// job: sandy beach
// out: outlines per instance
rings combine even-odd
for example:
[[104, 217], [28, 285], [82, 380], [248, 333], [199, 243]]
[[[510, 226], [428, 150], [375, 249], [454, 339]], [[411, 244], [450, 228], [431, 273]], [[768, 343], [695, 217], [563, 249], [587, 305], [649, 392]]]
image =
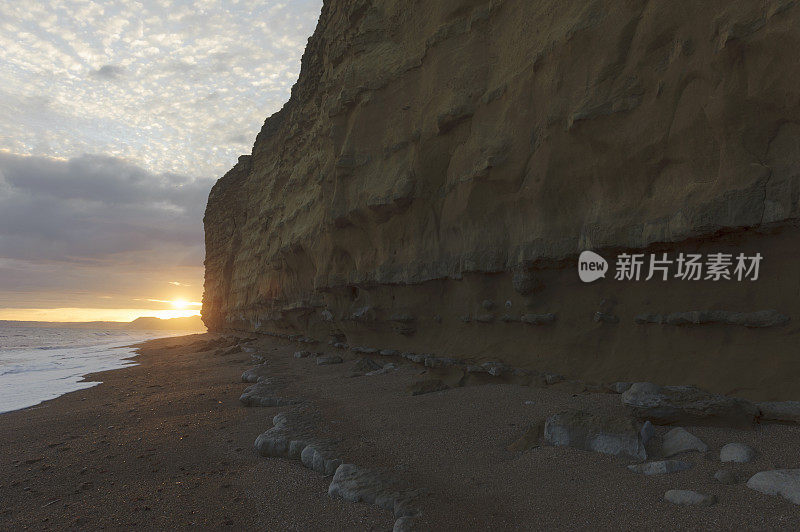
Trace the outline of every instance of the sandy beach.
[[[355, 367], [363, 355], [323, 346], [306, 347], [283, 339], [261, 338], [246, 351], [211, 349], [198, 352], [196, 347], [214, 334], [147, 341], [136, 360], [139, 365], [88, 377], [104, 383], [22, 410], [1, 415], [0, 429], [0, 529], [65, 529], [140, 528], [389, 530], [395, 521], [392, 512], [364, 503], [353, 503], [327, 495], [331, 480], [291, 460], [259, 456], [252, 448], [257, 435], [272, 427], [272, 416], [295, 407], [244, 407], [238, 399], [245, 387], [241, 373], [253, 366], [252, 355], [265, 359], [259, 370], [270, 377], [282, 396], [303, 398], [303, 406], [320, 413], [320, 431], [336, 437], [339, 452], [346, 462], [384, 471], [408, 485], [426, 490], [418, 502], [422, 514], [418, 526], [429, 529], [603, 529], [792, 528], [800, 519], [800, 508], [781, 498], [754, 492], [743, 483], [754, 473], [767, 469], [800, 467], [796, 449], [800, 428], [792, 425], [763, 425], [747, 429], [688, 427], [710, 447], [707, 452], [680, 455], [693, 466], [688, 471], [649, 477], [626, 470], [630, 460], [571, 448], [535, 444], [525, 451], [507, 449], [532, 425], [567, 408], [624, 417], [618, 394], [591, 392], [576, 382], [537, 386], [491, 382], [457, 388], [450, 373], [395, 359], [396, 369], [369, 376]], [[716, 496], [717, 503], [709, 507], [679, 507], [663, 500], [665, 490], [692, 489]], [[727, 442], [744, 442], [759, 451], [755, 461], [744, 464], [720, 464], [718, 449]], [[450, 389], [413, 396], [406, 390], [411, 383], [434, 377], [450, 385]], [[292, 353], [308, 348], [344, 358], [341, 364], [317, 365], [313, 357], [295, 358]], [[721, 467], [735, 471], [740, 482], [725, 486], [712, 477]], [[656, 427], [657, 439], [670, 428]], [[371, 357], [385, 365], [388, 357]]]

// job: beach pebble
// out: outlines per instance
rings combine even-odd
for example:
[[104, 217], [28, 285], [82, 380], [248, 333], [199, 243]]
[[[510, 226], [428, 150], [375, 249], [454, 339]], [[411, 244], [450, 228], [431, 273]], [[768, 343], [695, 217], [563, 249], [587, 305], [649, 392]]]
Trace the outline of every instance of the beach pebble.
[[700, 439], [681, 427], [677, 427], [664, 434], [662, 450], [664, 456], [667, 457], [673, 456], [681, 453], [693, 451], [704, 452], [708, 451], [708, 446]]
[[692, 464], [687, 462], [676, 460], [665, 460], [661, 461], [656, 461], [639, 464], [635, 464], [627, 466], [629, 470], [649, 476], [654, 475], [667, 474], [687, 470], [691, 468]]
[[714, 478], [720, 483], [729, 485], [737, 483], [738, 479], [735, 473], [732, 471], [724, 469], [720, 469], [714, 474]]
[[691, 490], [670, 490], [665, 493], [664, 498], [667, 501], [677, 505], [710, 506], [716, 503], [716, 497], [712, 495], [708, 495]]
[[757, 473], [747, 481], [747, 487], [765, 494], [779, 496], [795, 504], [800, 504], [800, 469], [784, 469], [782, 470], [776, 470], [764, 471]]
[[723, 446], [720, 452], [720, 460], [723, 462], [731, 462], [744, 463], [752, 461], [756, 453], [754, 449], [746, 444], [736, 443], [730, 443]]

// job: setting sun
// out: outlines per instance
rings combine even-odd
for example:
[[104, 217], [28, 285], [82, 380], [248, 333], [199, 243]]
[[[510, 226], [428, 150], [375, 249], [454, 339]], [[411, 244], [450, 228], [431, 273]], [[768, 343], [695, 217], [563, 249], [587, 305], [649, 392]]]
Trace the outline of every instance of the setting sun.
[[190, 304], [189, 302], [183, 299], [176, 299], [171, 302], [172, 306], [177, 309], [186, 309]]

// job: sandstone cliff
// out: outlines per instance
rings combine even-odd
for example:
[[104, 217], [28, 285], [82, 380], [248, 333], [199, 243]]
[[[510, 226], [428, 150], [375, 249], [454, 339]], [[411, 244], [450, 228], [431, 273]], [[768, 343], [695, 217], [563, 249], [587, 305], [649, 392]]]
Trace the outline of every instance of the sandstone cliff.
[[[779, 398], [800, 393], [795, 322], [759, 328], [702, 320], [685, 326], [637, 321], [638, 315], [713, 310], [748, 313], [772, 308], [791, 318], [800, 312], [796, 221], [800, 212], [800, 73], [795, 55], [800, 43], [800, 7], [792, 1], [665, 2], [608, 0], [584, 2], [475, 0], [412, 1], [408, 0], [326, 0], [317, 28], [303, 54], [301, 74], [284, 109], [267, 119], [252, 148], [212, 189], [206, 212], [206, 276], [202, 318], [210, 329], [292, 332], [327, 340], [330, 335], [360, 345], [439, 353], [477, 360], [495, 360], [587, 378], [693, 382], [721, 391]], [[760, 280], [752, 283], [667, 281], [579, 283], [574, 258], [586, 248], [611, 256], [622, 250], [760, 253], [765, 256]]]

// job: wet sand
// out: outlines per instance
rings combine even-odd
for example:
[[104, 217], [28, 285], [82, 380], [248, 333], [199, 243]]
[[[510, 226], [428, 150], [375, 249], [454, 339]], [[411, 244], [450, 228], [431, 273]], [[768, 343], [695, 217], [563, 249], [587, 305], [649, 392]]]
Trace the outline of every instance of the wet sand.
[[[506, 449], [529, 425], [568, 407], [625, 416], [617, 394], [586, 393], [570, 382], [544, 387], [497, 384], [463, 387], [414, 397], [405, 392], [408, 384], [435, 371], [407, 362], [385, 375], [353, 376], [356, 354], [328, 349], [344, 357], [345, 363], [318, 367], [311, 358], [294, 359], [292, 352], [307, 348], [283, 339], [259, 339], [258, 352], [286, 395], [302, 397], [323, 416], [324, 431], [339, 436], [341, 453], [346, 460], [368, 468], [384, 468], [412, 486], [430, 490], [422, 502], [422, 525], [432, 529], [710, 529], [791, 529], [800, 521], [800, 508], [781, 499], [754, 492], [741, 483], [729, 487], [714, 480], [713, 473], [720, 468], [736, 469], [744, 481], [757, 470], [800, 467], [800, 426], [768, 425], [747, 429], [693, 427], [688, 429], [709, 444], [709, 452], [680, 456], [693, 464], [692, 470], [648, 478], [624, 469], [630, 461], [573, 449], [542, 446], [518, 453]], [[222, 355], [174, 346], [198, 340], [200, 336], [148, 341], [137, 360], [140, 365], [95, 375], [104, 384], [68, 394], [33, 408], [0, 415], [0, 528], [96, 528], [327, 529], [388, 530], [395, 521], [389, 512], [361, 503], [351, 503], [327, 496], [329, 480], [291, 460], [261, 458], [251, 449], [256, 436], [272, 426], [271, 417], [287, 408], [246, 408], [237, 401], [245, 386], [240, 374], [252, 365], [249, 352]], [[718, 496], [719, 502], [709, 508], [678, 507], [662, 500], [667, 489], [693, 489]], [[719, 447], [734, 440], [749, 444], [760, 452], [753, 464], [723, 465], [718, 460]]]

